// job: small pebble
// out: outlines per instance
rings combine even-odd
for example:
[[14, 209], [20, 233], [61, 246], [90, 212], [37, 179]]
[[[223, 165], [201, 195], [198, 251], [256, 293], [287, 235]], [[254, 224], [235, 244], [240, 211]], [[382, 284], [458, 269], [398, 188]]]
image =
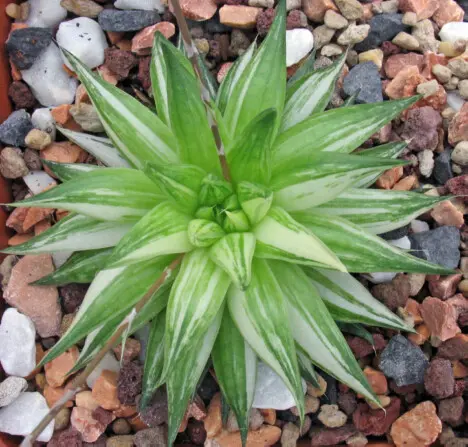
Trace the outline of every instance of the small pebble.
[[164, 1], [160, 0], [116, 0], [114, 4], [116, 8], [127, 10], [145, 10], [150, 11], [155, 10], [160, 13], [164, 12]]
[[25, 147], [25, 138], [28, 133], [33, 127], [30, 116], [24, 109], [13, 112], [0, 126], [0, 140], [3, 144], [16, 147], [20, 146]]
[[156, 24], [160, 19], [159, 14], [155, 11], [129, 10], [123, 10], [123, 11], [112, 9], [106, 9], [100, 13], [98, 18], [100, 26], [106, 31], [121, 32], [138, 31], [144, 28]]
[[28, 133], [25, 138], [25, 143], [27, 147], [33, 149], [37, 150], [41, 150], [48, 146], [48, 145], [52, 143], [52, 139], [49, 133], [39, 129], [34, 128]]
[[96, 18], [103, 9], [99, 4], [92, 0], [62, 0], [61, 5], [66, 9], [76, 15], [82, 17]]
[[314, 37], [312, 33], [307, 29], [297, 28], [299, 29], [287, 30], [286, 33], [286, 62], [287, 68], [297, 63], [303, 59], [312, 49], [314, 45]]
[[5, 178], [14, 179], [22, 177], [28, 174], [29, 170], [22, 155], [21, 151], [16, 148], [9, 147], [5, 147], [0, 154], [0, 172]]
[[454, 43], [460, 39], [464, 40], [468, 40], [468, 22], [449, 22], [444, 25], [439, 32], [439, 36], [442, 41], [450, 42]]
[[320, 409], [320, 413], [318, 415], [318, 419], [326, 426], [332, 428], [342, 427], [346, 423], [347, 419], [347, 415], [341, 411], [339, 409], [337, 405], [323, 405]]
[[333, 29], [337, 29], [337, 30], [345, 28], [348, 26], [348, 20], [340, 14], [330, 9], [326, 11], [324, 18], [324, 22], [327, 27]]
[[61, 6], [61, 0], [29, 0], [30, 9], [27, 21], [26, 22], [30, 27], [55, 28], [60, 22], [66, 18], [67, 10]]
[[420, 45], [417, 39], [411, 35], [405, 32], [399, 32], [392, 41], [392, 43], [400, 47], [401, 48], [411, 51], [418, 50]]
[[8, 376], [4, 381], [0, 383], [0, 407], [5, 407], [12, 403], [21, 393], [27, 389], [28, 385], [27, 381], [23, 377]]
[[442, 84], [448, 83], [452, 76], [452, 74], [451, 70], [447, 67], [443, 65], [439, 64], [437, 64], [432, 67], [432, 72], [439, 82], [444, 83]]

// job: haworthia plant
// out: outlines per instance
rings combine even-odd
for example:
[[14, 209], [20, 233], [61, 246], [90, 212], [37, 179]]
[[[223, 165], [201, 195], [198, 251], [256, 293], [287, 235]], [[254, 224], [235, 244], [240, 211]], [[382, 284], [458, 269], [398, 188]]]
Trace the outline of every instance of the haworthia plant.
[[[301, 418], [305, 415], [301, 376], [317, 384], [314, 364], [378, 405], [377, 399], [347, 345], [337, 322], [347, 331], [363, 324], [410, 331], [406, 323], [373, 298], [349, 272], [401, 271], [446, 274], [451, 271], [420, 259], [387, 243], [376, 235], [398, 228], [440, 201], [417, 193], [365, 189], [382, 171], [403, 163], [395, 158], [405, 145], [400, 143], [352, 154], [367, 138], [417, 100], [413, 98], [325, 110], [345, 59], [323, 70], [313, 71], [313, 56], [287, 85], [285, 59], [286, 1], [280, 0], [269, 36], [257, 47], [256, 41], [232, 67], [218, 90], [207, 87], [211, 99], [201, 99], [200, 82], [207, 82], [206, 71], [199, 80], [185, 54], [158, 34], [155, 39], [151, 72], [157, 115], [117, 87], [108, 84], [68, 52], [66, 56], [90, 96], [110, 139], [61, 130], [65, 135], [101, 160], [106, 168], [49, 164], [63, 184], [17, 203], [13, 207], [57, 207], [74, 213], [37, 237], [4, 251], [19, 254], [71, 251], [76, 252], [60, 269], [35, 283], [46, 285], [93, 281], [72, 326], [49, 351], [41, 363], [47, 363], [87, 336], [87, 344], [78, 364], [83, 367], [102, 346], [171, 262], [183, 255], [182, 263], [136, 319], [139, 326], [152, 319], [143, 383], [143, 406], [160, 386], [166, 386], [169, 405], [169, 443], [173, 444], [187, 407], [210, 357], [225, 400], [235, 413], [245, 444], [255, 385], [257, 359], [264, 361], [280, 376], [293, 395]], [[210, 131], [216, 118], [222, 145]], [[223, 146], [225, 154], [216, 153]]]

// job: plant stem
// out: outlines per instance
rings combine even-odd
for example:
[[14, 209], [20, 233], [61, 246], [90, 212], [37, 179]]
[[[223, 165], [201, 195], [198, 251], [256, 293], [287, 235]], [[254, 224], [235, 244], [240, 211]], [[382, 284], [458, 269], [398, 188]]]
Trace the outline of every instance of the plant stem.
[[[37, 438], [69, 400], [73, 398], [77, 393], [86, 387], [86, 380], [103, 358], [108, 351], [116, 344], [129, 325], [129, 321], [124, 320], [123, 324], [120, 325], [111, 337], [82, 372], [72, 380], [72, 388], [65, 393], [63, 397], [57, 401], [47, 414], [36, 427], [31, 434], [26, 437], [21, 444], [21, 447], [31, 447]], [[182, 254], [175, 259], [164, 271], [158, 279], [145, 294], [136, 305], [134, 309], [138, 313], [154, 294], [165, 282], [182, 261], [184, 255]]]

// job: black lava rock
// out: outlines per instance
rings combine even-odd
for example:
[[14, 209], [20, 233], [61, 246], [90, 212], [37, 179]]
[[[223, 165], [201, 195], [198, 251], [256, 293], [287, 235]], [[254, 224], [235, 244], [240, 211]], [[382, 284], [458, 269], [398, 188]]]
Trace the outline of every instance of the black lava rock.
[[416, 250], [412, 254], [418, 257], [443, 266], [447, 268], [455, 269], [458, 265], [460, 260], [460, 253], [459, 249], [460, 239], [460, 232], [456, 227], [450, 226], [443, 226], [436, 229], [413, 234], [409, 236], [412, 250]]
[[62, 298], [62, 305], [66, 313], [74, 313], [78, 308], [81, 304], [86, 294], [89, 285], [87, 284], [70, 283], [70, 284], [64, 286], [59, 288], [60, 294]]
[[355, 50], [361, 52], [376, 48], [377, 48], [385, 41], [390, 41], [400, 32], [410, 29], [402, 23], [403, 14], [391, 13], [375, 15], [370, 22], [370, 31], [365, 40], [355, 45]]
[[119, 401], [125, 405], [134, 405], [137, 397], [141, 392], [142, 388], [143, 368], [136, 362], [129, 362], [122, 367], [119, 374], [117, 389]]
[[16, 147], [21, 146], [25, 146], [25, 137], [33, 127], [29, 114], [23, 109], [21, 109], [12, 113], [0, 126], [0, 140], [3, 144]]
[[407, 225], [399, 228], [379, 235], [382, 238], [386, 240], [396, 240], [404, 237], [408, 235], [410, 224]]
[[354, 66], [349, 73], [344, 79], [343, 88], [344, 93], [349, 97], [359, 91], [356, 101], [358, 103], [374, 103], [383, 101], [382, 88], [382, 84], [379, 72], [377, 67], [374, 63], [369, 61]]
[[433, 176], [440, 185], [444, 185], [449, 179], [453, 178], [453, 173], [451, 165], [451, 155], [452, 151], [446, 148], [439, 156], [435, 158], [434, 170], [433, 171]]
[[219, 387], [217, 383], [214, 379], [211, 374], [207, 373], [204, 377], [199, 386], [197, 393], [207, 404], [219, 390]]
[[424, 375], [429, 363], [421, 349], [412, 343], [402, 335], [396, 335], [390, 341], [382, 353], [380, 360], [379, 367], [384, 373], [386, 377], [393, 378], [398, 386], [403, 386], [424, 383]]
[[124, 32], [137, 31], [157, 23], [160, 21], [160, 16], [155, 11], [133, 10], [127, 10], [105, 9], [98, 15], [98, 21], [103, 30], [117, 32]]
[[49, 46], [52, 41], [52, 33], [46, 28], [27, 27], [27, 28], [19, 29], [12, 31], [6, 45], [7, 50], [14, 64], [21, 70], [30, 68], [41, 53]]

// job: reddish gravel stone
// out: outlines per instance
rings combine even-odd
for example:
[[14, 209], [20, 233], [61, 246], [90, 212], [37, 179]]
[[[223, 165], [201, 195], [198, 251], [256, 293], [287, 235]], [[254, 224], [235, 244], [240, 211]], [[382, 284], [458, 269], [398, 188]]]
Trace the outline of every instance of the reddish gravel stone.
[[112, 421], [116, 419], [112, 412], [108, 411], [101, 407], [97, 407], [92, 413], [92, 417], [103, 425], [108, 426]]
[[399, 0], [399, 8], [404, 12], [413, 12], [417, 14], [418, 20], [421, 20], [430, 18], [440, 6], [439, 0]]
[[410, 283], [408, 277], [405, 275], [399, 274], [389, 283], [378, 284], [371, 289], [371, 294], [386, 305], [386, 306], [395, 311], [399, 307], [405, 307], [407, 301], [409, 297], [410, 289]]
[[433, 297], [426, 297], [421, 306], [421, 313], [425, 323], [430, 330], [432, 335], [438, 337], [441, 341], [445, 341], [453, 337], [461, 331], [457, 324], [458, 314], [456, 309], [448, 303]]
[[138, 78], [142, 85], [145, 90], [147, 90], [151, 87], [150, 68], [151, 57], [149, 56], [147, 57], [141, 58], [139, 62], [138, 74]]
[[338, 399], [337, 403], [342, 411], [344, 411], [348, 416], [352, 414], [355, 410], [357, 405], [357, 400], [355, 394], [352, 392], [341, 392], [338, 397]]
[[[68, 429], [57, 432], [56, 431], [51, 439], [47, 444], [47, 447], [82, 447], [83, 443], [81, 435], [76, 429], [70, 426]], [[2, 444], [0, 441], [0, 447]]]
[[367, 341], [359, 337], [350, 336], [346, 336], [346, 339], [355, 356], [359, 359], [367, 356], [374, 353], [374, 348], [376, 351], [380, 351], [384, 349], [387, 343], [383, 336], [380, 334], [372, 334], [374, 342], [374, 347]]
[[[455, 195], [464, 196], [468, 196], [468, 175], [462, 175], [448, 180], [445, 185], [448, 189], [451, 194]], [[468, 197], [462, 197], [465, 202], [468, 202]]]
[[439, 399], [443, 399], [452, 395], [454, 391], [455, 381], [450, 360], [437, 358], [431, 361], [428, 368], [426, 370], [424, 379], [424, 383], [427, 393]]
[[340, 443], [345, 441], [357, 432], [356, 427], [350, 424], [347, 424], [342, 427], [336, 428], [322, 428], [314, 429], [310, 432], [311, 438], [311, 446], [332, 446]]
[[452, 396], [453, 397], [463, 396], [465, 390], [467, 385], [467, 383], [464, 378], [461, 380], [456, 380], [455, 383], [454, 392]]
[[468, 358], [468, 335], [464, 334], [459, 334], [454, 337], [446, 341], [440, 345], [437, 352], [437, 356], [451, 360], [460, 360]]
[[129, 362], [121, 368], [118, 380], [118, 397], [121, 402], [126, 405], [131, 405], [135, 404], [136, 396], [141, 393], [143, 372], [143, 367], [136, 362]]
[[411, 66], [416, 66], [419, 70], [423, 70], [424, 58], [422, 55], [415, 53], [411, 52], [406, 54], [396, 54], [389, 57], [388, 58], [384, 65], [384, 69], [387, 76], [392, 79], [404, 68]]
[[381, 46], [381, 49], [386, 57], [400, 53], [401, 49], [396, 45], [389, 41], [384, 41]]
[[130, 51], [126, 51], [115, 48], [106, 48], [105, 51], [105, 60], [104, 65], [110, 70], [117, 76], [120, 81], [127, 78], [131, 69], [135, 67], [138, 63], [138, 59]]
[[438, 415], [440, 419], [453, 427], [460, 426], [463, 422], [463, 415], [464, 401], [462, 397], [453, 397], [453, 398], [441, 400], [438, 405]]
[[36, 100], [34, 96], [28, 86], [24, 82], [18, 81], [14, 81], [10, 86], [8, 90], [8, 94], [12, 100], [14, 104], [16, 109], [27, 109], [32, 108], [36, 104]]
[[268, 31], [272, 24], [275, 16], [275, 11], [273, 8], [269, 8], [265, 10], [261, 12], [260, 12], [257, 18], [257, 31], [260, 36], [265, 36], [268, 32]]
[[203, 422], [199, 421], [193, 421], [188, 424], [187, 429], [187, 433], [190, 439], [194, 444], [199, 445], [203, 445], [206, 439], [206, 431], [205, 431]]
[[448, 138], [450, 143], [454, 146], [457, 142], [464, 141], [468, 140], [468, 102], [465, 103], [458, 113], [456, 114], [450, 123], [448, 131]]
[[400, 413], [400, 398], [392, 397], [389, 405], [385, 408], [386, 412], [380, 409], [374, 410], [371, 409], [367, 403], [360, 403], [353, 414], [353, 421], [357, 429], [365, 435], [374, 435], [379, 436], [385, 434], [392, 424], [398, 417]]

